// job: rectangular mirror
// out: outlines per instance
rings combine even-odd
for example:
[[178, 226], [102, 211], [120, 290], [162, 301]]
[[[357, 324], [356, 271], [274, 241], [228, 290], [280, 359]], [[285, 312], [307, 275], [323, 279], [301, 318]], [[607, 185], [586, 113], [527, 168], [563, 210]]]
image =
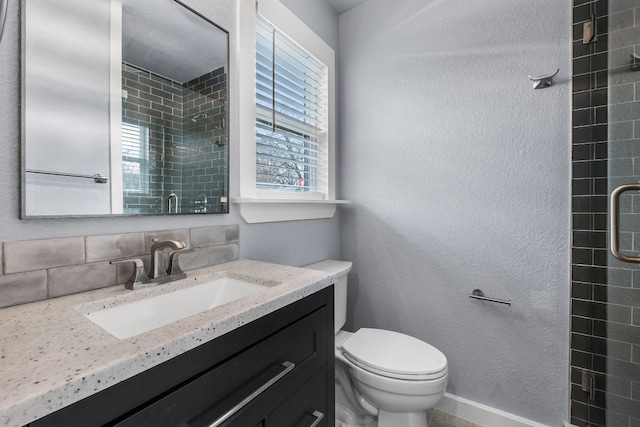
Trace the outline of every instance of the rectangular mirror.
[[210, 213], [228, 213], [228, 32], [176, 0], [22, 0], [22, 93], [22, 217]]

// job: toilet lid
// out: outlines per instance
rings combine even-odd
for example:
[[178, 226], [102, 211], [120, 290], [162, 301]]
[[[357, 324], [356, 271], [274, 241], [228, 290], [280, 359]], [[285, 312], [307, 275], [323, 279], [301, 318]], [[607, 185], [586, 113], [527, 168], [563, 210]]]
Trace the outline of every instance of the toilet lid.
[[355, 363], [365, 369], [391, 377], [422, 379], [437, 378], [447, 373], [447, 360], [443, 353], [429, 344], [416, 338], [393, 331], [379, 329], [361, 328], [342, 344], [343, 354]]

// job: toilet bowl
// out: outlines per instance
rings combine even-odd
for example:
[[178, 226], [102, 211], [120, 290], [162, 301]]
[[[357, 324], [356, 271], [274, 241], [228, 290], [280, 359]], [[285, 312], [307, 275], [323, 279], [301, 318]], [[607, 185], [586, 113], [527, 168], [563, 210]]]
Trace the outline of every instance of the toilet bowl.
[[341, 261], [327, 260], [304, 267], [326, 272], [337, 277], [334, 291], [335, 299], [335, 346], [336, 368], [336, 427], [372, 427], [377, 420], [377, 427], [427, 427], [426, 411], [436, 405], [443, 396], [446, 388], [448, 377], [447, 359], [442, 352], [425, 342], [401, 333], [380, 329], [364, 328], [351, 332], [341, 330], [346, 320], [347, 275], [353, 263]]

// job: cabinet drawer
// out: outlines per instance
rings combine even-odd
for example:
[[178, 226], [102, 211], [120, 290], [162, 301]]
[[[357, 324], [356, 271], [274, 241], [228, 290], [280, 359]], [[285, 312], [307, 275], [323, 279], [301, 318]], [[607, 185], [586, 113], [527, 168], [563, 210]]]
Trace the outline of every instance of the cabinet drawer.
[[327, 406], [329, 400], [327, 390], [327, 367], [323, 367], [308, 381], [299, 388], [290, 390], [278, 397], [278, 401], [274, 401], [272, 394], [265, 394], [254, 401], [229, 421], [224, 427], [245, 427], [249, 426], [266, 427], [326, 427], [331, 425], [327, 420], [335, 418], [333, 411], [329, 415], [329, 409], [334, 408], [334, 400], [330, 399], [331, 405]]
[[326, 427], [330, 425], [328, 418], [327, 405], [327, 393], [323, 392], [319, 394], [319, 390], [324, 390], [326, 386], [326, 380], [327, 370], [324, 368], [317, 373], [306, 383], [298, 389], [285, 401], [266, 417], [264, 427]]
[[[296, 364], [294, 368], [266, 390], [258, 405], [250, 405], [246, 408], [256, 407], [255, 422], [246, 425], [257, 425], [268, 411], [258, 406], [266, 405], [272, 408], [307, 381], [321, 368], [326, 364], [327, 346], [327, 319], [326, 308], [322, 308], [250, 347], [241, 353], [205, 372], [193, 380], [172, 391], [123, 420], [114, 424], [119, 427], [162, 426], [208, 426], [256, 390], [283, 371], [283, 362], [290, 362]], [[231, 416], [229, 423], [234, 422]]]

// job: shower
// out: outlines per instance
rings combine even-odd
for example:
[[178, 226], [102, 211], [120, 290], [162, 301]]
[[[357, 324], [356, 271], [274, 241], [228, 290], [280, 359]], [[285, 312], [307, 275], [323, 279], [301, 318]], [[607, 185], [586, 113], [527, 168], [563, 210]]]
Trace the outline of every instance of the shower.
[[[609, 426], [635, 425], [640, 417], [640, 394], [637, 389], [640, 379], [640, 264], [640, 236], [637, 188], [638, 176], [637, 162], [640, 151], [639, 105], [634, 89], [640, 81], [634, 47], [637, 43], [638, 22], [633, 22], [634, 6], [622, 0], [599, 1], [575, 5], [573, 19], [574, 32], [573, 107], [573, 224], [571, 318], [571, 420], [573, 425]], [[594, 26], [594, 22], [598, 22], [596, 38], [592, 38], [587, 29]]]

